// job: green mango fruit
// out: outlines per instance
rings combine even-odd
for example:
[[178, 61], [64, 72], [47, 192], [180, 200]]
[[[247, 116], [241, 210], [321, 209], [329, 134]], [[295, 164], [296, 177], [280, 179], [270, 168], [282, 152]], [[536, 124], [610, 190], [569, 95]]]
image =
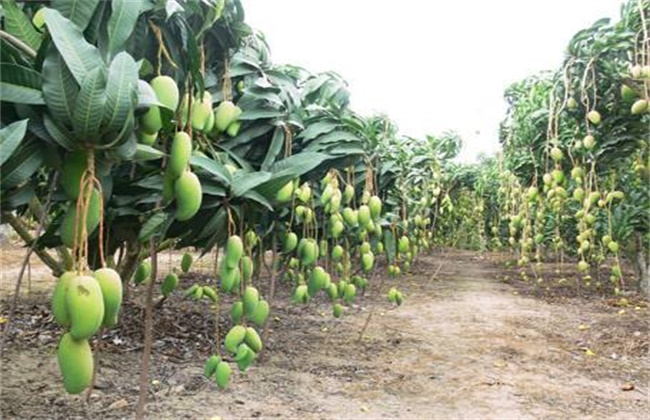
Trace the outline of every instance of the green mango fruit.
[[70, 324], [70, 319], [67, 307], [66, 298], [68, 288], [71, 280], [77, 276], [77, 272], [69, 271], [62, 274], [57, 281], [53, 294], [52, 301], [52, 314], [56, 322], [63, 327], [68, 327]]
[[253, 314], [258, 304], [260, 299], [258, 290], [252, 286], [247, 286], [245, 289], [242, 300], [244, 305], [244, 310], [246, 314]]
[[[242, 301], [237, 301], [233, 303], [231, 310], [231, 317], [233, 321], [234, 325], [235, 324], [239, 323], [243, 315], [244, 310]], [[257, 312], [257, 307], [256, 310]]]
[[284, 185], [281, 189], [277, 191], [276, 196], [276, 201], [281, 204], [290, 202], [293, 196], [294, 189], [294, 185], [293, 181], [289, 181], [288, 183]]
[[243, 372], [251, 365], [255, 357], [256, 354], [247, 344], [243, 343], [239, 347], [235, 359], [237, 362], [239, 370]]
[[158, 132], [162, 127], [162, 120], [160, 110], [158, 106], [153, 105], [139, 118], [139, 130], [149, 134], [153, 134]]
[[80, 184], [82, 176], [87, 169], [87, 163], [88, 159], [86, 150], [76, 150], [67, 155], [64, 161], [61, 174], [61, 184], [69, 197], [74, 200], [78, 198], [80, 191]]
[[201, 207], [202, 199], [202, 188], [199, 178], [193, 173], [189, 171], [185, 171], [175, 182], [174, 187], [174, 192], [177, 206], [176, 211], [176, 219], [179, 221], [186, 221], [194, 217]]
[[192, 140], [188, 133], [180, 131], [173, 136], [169, 161], [168, 164], [168, 169], [172, 177], [176, 178], [185, 172], [188, 167], [191, 158], [193, 145], [192, 144]]
[[123, 292], [122, 281], [119, 274], [113, 268], [103, 268], [95, 271], [93, 275], [100, 287], [102, 294], [104, 305], [104, 315], [102, 325], [109, 328], [114, 327], [118, 322], [118, 317], [122, 302], [123, 296]]
[[79, 275], [70, 280], [66, 296], [66, 302], [70, 319], [70, 334], [77, 340], [82, 340], [87, 339], [96, 333], [102, 324], [105, 312], [104, 301], [101, 288], [98, 282], [94, 277], [83, 275]]
[[358, 221], [359, 225], [363, 227], [367, 227], [370, 225], [371, 221], [371, 212], [369, 206], [364, 204], [359, 207], [358, 212]]
[[377, 220], [381, 214], [382, 207], [382, 203], [380, 198], [378, 196], [374, 195], [372, 196], [371, 196], [368, 202], [368, 206], [370, 210], [371, 216], [373, 220]]
[[296, 247], [298, 243], [298, 237], [296, 233], [292, 232], [288, 232], [285, 237], [283, 247], [283, 252], [288, 253], [293, 251]]
[[150, 82], [150, 84], [155, 93], [158, 100], [165, 108], [175, 112], [179, 105], [180, 95], [178, 87], [174, 79], [168, 76], [162, 75], [153, 78]]
[[207, 360], [204, 367], [204, 376], [209, 379], [215, 374], [218, 365], [221, 361], [221, 358], [217, 355], [211, 355]]
[[637, 99], [639, 100], [635, 101], [631, 107], [631, 113], [635, 115], [641, 114], [646, 112], [647, 111], [649, 107], [649, 103], [647, 100], [643, 99]]
[[267, 319], [270, 312], [270, 308], [268, 302], [265, 300], [260, 300], [254, 311], [248, 315], [248, 319], [252, 322], [259, 327], [263, 327]]
[[71, 333], [65, 333], [59, 342], [57, 352], [59, 368], [63, 377], [64, 386], [66, 391], [70, 394], [78, 394], [82, 392], [91, 385], [94, 366], [93, 354], [90, 346], [87, 340], [75, 340]]
[[247, 331], [245, 326], [240, 325], [234, 325], [226, 335], [224, 343], [226, 350], [232, 353], [237, 353], [238, 347], [244, 340]]
[[242, 274], [242, 278], [246, 285], [251, 279], [254, 270], [254, 266], [253, 261], [251, 257], [245, 254], [242, 258], [241, 262]]
[[140, 284], [146, 281], [148, 281], [151, 275], [151, 264], [147, 261], [142, 261], [137, 268], [133, 278], [135, 285]]
[[216, 290], [210, 286], [206, 285], [202, 287], [203, 292], [203, 296], [206, 297], [212, 301], [212, 302], [217, 303], [218, 301], [218, 294]]
[[232, 374], [232, 370], [230, 366], [227, 362], [222, 361], [216, 366], [215, 373], [215, 381], [220, 389], [224, 389], [228, 386], [231, 374]]
[[168, 297], [176, 288], [178, 286], [179, 280], [177, 275], [173, 273], [169, 273], [165, 278], [161, 286], [161, 291], [164, 297]]
[[227, 130], [230, 125], [234, 123], [241, 114], [242, 110], [231, 101], [222, 101], [217, 107], [214, 111], [215, 119], [215, 127], [219, 132], [223, 132]]
[[185, 252], [182, 257], [181, 262], [181, 269], [183, 273], [187, 273], [190, 269], [192, 265], [193, 261], [193, 256], [189, 252]]
[[244, 343], [246, 343], [255, 353], [259, 353], [262, 349], [263, 345], [262, 341], [259, 335], [255, 329], [251, 327], [246, 327], [246, 334], [244, 339]]
[[231, 137], [236, 137], [241, 127], [241, 122], [239, 121], [235, 121], [229, 125], [226, 131], [227, 134]]
[[331, 253], [331, 257], [333, 261], [337, 262], [341, 261], [344, 255], [344, 249], [341, 245], [338, 245], [334, 246]]
[[233, 235], [228, 238], [226, 246], [226, 261], [228, 268], [233, 268], [238, 267], [244, 251], [243, 243], [241, 239], [238, 235]]

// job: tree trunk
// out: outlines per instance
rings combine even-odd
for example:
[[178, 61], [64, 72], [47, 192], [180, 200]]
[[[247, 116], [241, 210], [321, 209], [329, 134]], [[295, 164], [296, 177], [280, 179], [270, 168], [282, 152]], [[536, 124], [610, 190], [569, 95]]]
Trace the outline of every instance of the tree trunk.
[[638, 283], [638, 291], [650, 297], [650, 256], [647, 255], [649, 248], [647, 243], [645, 245], [642, 233], [636, 232], [636, 245], [635, 266], [639, 282]]

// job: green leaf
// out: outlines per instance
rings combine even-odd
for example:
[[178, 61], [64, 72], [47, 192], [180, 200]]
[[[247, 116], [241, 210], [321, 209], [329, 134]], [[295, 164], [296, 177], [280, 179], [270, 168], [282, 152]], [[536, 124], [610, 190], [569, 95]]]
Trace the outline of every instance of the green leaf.
[[245, 110], [239, 118], [239, 120], [245, 121], [272, 118], [277, 118], [286, 114], [282, 111], [273, 109], [254, 109], [250, 110]]
[[28, 141], [15, 153], [0, 168], [0, 173], [2, 173], [2, 178], [0, 181], [0, 189], [3, 191], [17, 186], [29, 180], [40, 167], [43, 163], [45, 152], [41, 142], [35, 141]]
[[284, 127], [280, 125], [276, 127], [273, 137], [265, 158], [262, 164], [261, 169], [267, 172], [271, 166], [275, 161], [280, 153], [285, 142], [285, 132]]
[[[227, 213], [221, 207], [208, 221], [204, 226], [203, 230], [198, 235], [197, 239], [200, 240], [212, 235], [216, 232], [227, 231]], [[204, 249], [204, 253], [209, 252]]]
[[146, 222], [143, 225], [138, 236], [139, 241], [142, 243], [149, 241], [153, 237], [163, 237], [165, 232], [173, 220], [168, 213], [164, 212], [159, 212], [148, 218]]
[[240, 133], [235, 137], [226, 141], [223, 143], [224, 147], [232, 147], [242, 145], [252, 140], [265, 134], [273, 129], [273, 126], [269, 124], [255, 124], [250, 127], [248, 127], [240, 131]]
[[146, 81], [138, 79], [137, 84], [137, 104], [136, 106], [139, 110], [140, 108], [145, 109], [151, 106], [164, 106], [158, 99], [153, 89]]
[[90, 71], [83, 82], [77, 99], [73, 116], [73, 126], [77, 137], [85, 141], [97, 137], [100, 129], [106, 98], [105, 92], [106, 80], [103, 66]]
[[29, 67], [24, 66], [9, 62], [0, 62], [0, 92], [2, 92], [2, 100], [8, 102], [41, 105], [45, 103], [44, 98], [41, 91], [43, 82], [41, 74]]
[[104, 128], [108, 131], [117, 131], [122, 127], [126, 120], [129, 113], [132, 113], [137, 101], [138, 75], [137, 65], [131, 56], [127, 52], [122, 52], [115, 56], [109, 67], [106, 88], [106, 106], [104, 112]]
[[1, 2], [4, 12], [4, 29], [10, 34], [16, 37], [29, 46], [32, 50], [37, 51], [39, 48], [42, 40], [40, 34], [35, 28], [30, 20], [16, 3], [14, 0], [5, 0]]
[[319, 121], [308, 125], [307, 127], [298, 137], [304, 141], [308, 141], [318, 137], [319, 136], [330, 132], [341, 125], [337, 122], [329, 121]]
[[0, 202], [2, 202], [2, 207], [3, 211], [10, 211], [24, 205], [28, 204], [30, 200], [34, 197], [35, 193], [34, 187], [30, 182], [18, 188], [11, 190], [7, 192], [3, 192], [0, 198]]
[[226, 186], [230, 186], [232, 179], [230, 172], [226, 169], [224, 165], [211, 159], [201, 156], [192, 156], [190, 160], [190, 165], [196, 167], [200, 168], [210, 174], [214, 176], [219, 180], [223, 182]]
[[390, 229], [384, 229], [383, 237], [384, 247], [387, 257], [389, 263], [392, 263], [395, 259], [397, 251], [396, 246], [396, 239]]
[[21, 142], [26, 133], [28, 123], [28, 119], [15, 122], [5, 127], [0, 130], [0, 165], [4, 164], [7, 160], [14, 152]]
[[166, 154], [161, 151], [153, 147], [143, 144], [137, 144], [137, 150], [135, 154], [134, 160], [141, 161], [157, 160], [162, 158]]
[[301, 152], [303, 153], [296, 154], [277, 162], [271, 167], [271, 170], [274, 174], [274, 176], [283, 176], [287, 175], [294, 176], [301, 176], [311, 171], [325, 161], [332, 157], [325, 154], [313, 152]]
[[48, 133], [55, 142], [67, 150], [71, 151], [77, 149], [77, 144], [74, 140], [72, 134], [67, 130], [61, 127], [51, 119], [49, 115], [45, 114], [43, 116], [43, 123]]
[[71, 24], [70, 20], [62, 16], [57, 10], [46, 8], [45, 12], [45, 21], [53, 41], [78, 84], [82, 84], [87, 74], [93, 70], [104, 66], [98, 49], [86, 41], [81, 30], [76, 26]]
[[234, 197], [241, 197], [248, 191], [257, 187], [270, 179], [272, 174], [268, 172], [252, 172], [238, 171], [233, 177], [231, 188], [231, 195]]
[[54, 9], [58, 10], [61, 14], [75, 24], [81, 31], [85, 30], [88, 25], [93, 14], [99, 3], [99, 0], [52, 0], [51, 5]]
[[45, 101], [42, 92], [39, 90], [24, 86], [9, 83], [2, 81], [0, 84], [0, 92], [2, 92], [2, 101], [25, 104], [38, 105], [44, 105]]
[[142, 0], [113, 0], [111, 3], [112, 12], [108, 22], [108, 50], [109, 54], [113, 54], [124, 47], [124, 43], [127, 41], [134, 29], [139, 16], [142, 4]]
[[73, 111], [79, 90], [79, 88], [72, 75], [61, 56], [55, 48], [50, 48], [43, 63], [42, 73], [43, 75], [43, 85], [42, 89], [46, 104], [53, 117], [61, 124], [72, 124], [72, 119]]
[[259, 193], [254, 190], [250, 190], [241, 196], [243, 198], [254, 201], [262, 205], [268, 209], [268, 210], [272, 211], [274, 210], [272, 205], [263, 195]]
[[205, 234], [204, 238], [208, 236], [208, 232], [210, 232], [211, 237], [206, 243], [202, 251], [201, 257], [202, 256], [209, 252], [218, 243], [224, 243], [228, 230], [227, 225], [228, 221], [227, 216], [228, 212], [222, 206], [206, 224]]

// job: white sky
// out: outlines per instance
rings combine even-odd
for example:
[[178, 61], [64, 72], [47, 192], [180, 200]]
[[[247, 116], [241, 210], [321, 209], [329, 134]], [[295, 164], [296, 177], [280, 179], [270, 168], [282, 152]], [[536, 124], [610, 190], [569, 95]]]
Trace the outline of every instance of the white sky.
[[242, 0], [248, 24], [266, 34], [274, 63], [299, 65], [313, 72], [332, 70], [342, 75], [350, 85], [352, 109], [363, 114], [384, 113], [397, 123], [402, 134], [416, 137], [451, 130], [459, 132], [465, 144], [459, 160], [472, 162], [479, 152], [493, 153], [498, 150], [498, 126], [505, 114], [504, 89], [513, 82], [543, 70], [554, 70], [560, 66], [566, 45], [575, 33], [603, 17], [618, 18], [622, 0], [472, 0], [460, 1], [444, 0]]

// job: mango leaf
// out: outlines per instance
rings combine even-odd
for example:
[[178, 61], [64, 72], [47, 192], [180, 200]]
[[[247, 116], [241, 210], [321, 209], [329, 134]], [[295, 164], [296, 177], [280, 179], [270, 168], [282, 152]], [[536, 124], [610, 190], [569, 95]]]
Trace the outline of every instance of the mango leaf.
[[109, 54], [113, 54], [123, 47], [125, 43], [130, 36], [134, 29], [139, 16], [142, 5], [142, 0], [113, 0], [111, 3], [112, 12], [108, 22], [108, 50]]
[[220, 163], [208, 158], [201, 156], [192, 156], [190, 160], [190, 165], [202, 169], [208, 173], [214, 176], [219, 180], [227, 186], [231, 186], [232, 178], [229, 171]]
[[3, 211], [10, 211], [24, 205], [28, 204], [30, 200], [34, 197], [35, 193], [34, 187], [31, 183], [27, 183], [18, 188], [11, 190], [7, 192], [3, 192], [0, 196], [0, 202], [2, 202]]
[[257, 187], [270, 179], [272, 174], [268, 172], [252, 172], [238, 171], [233, 177], [231, 188], [231, 197], [241, 197], [248, 191]]
[[280, 153], [285, 142], [285, 131], [283, 126], [279, 124], [275, 129], [273, 137], [265, 158], [262, 164], [261, 169], [267, 172], [271, 166], [275, 161]]
[[224, 230], [227, 231], [226, 222], [227, 221], [226, 217], [227, 213], [222, 208], [216, 212], [204, 226], [204, 228], [198, 236], [197, 239], [200, 240], [212, 235], [216, 232]]
[[227, 220], [227, 212], [224, 207], [221, 207], [208, 222], [206, 225], [205, 233], [207, 237], [209, 231], [211, 236], [203, 248], [201, 255], [202, 256], [208, 253], [218, 243], [223, 243], [228, 235]]
[[245, 110], [239, 118], [239, 120], [245, 121], [250, 120], [254, 120], [270, 118], [277, 118], [283, 116], [285, 113], [282, 111], [274, 109], [253, 109], [251, 110]]
[[43, 81], [41, 75], [31, 68], [8, 62], [2, 62], [0, 65], [0, 90], [2, 93], [2, 100], [8, 102], [27, 104], [40, 105], [45, 104], [44, 98], [41, 90]]
[[396, 243], [394, 235], [390, 229], [384, 229], [383, 237], [384, 247], [387, 257], [389, 263], [393, 263], [395, 259], [397, 250], [396, 249]]
[[161, 151], [157, 149], [147, 145], [137, 143], [137, 150], [135, 154], [134, 160], [141, 161], [157, 160], [162, 158], [166, 154]]
[[148, 108], [151, 106], [164, 106], [158, 99], [153, 89], [146, 81], [142, 80], [137, 80], [137, 103], [136, 108], [140, 109], [144, 108]]
[[255, 124], [250, 127], [246, 127], [240, 131], [237, 136], [222, 143], [226, 147], [232, 147], [244, 144], [252, 140], [265, 134], [273, 129], [273, 126], [269, 124]]
[[9, 83], [2, 81], [0, 84], [0, 90], [2, 93], [2, 100], [8, 102], [37, 105], [44, 105], [45, 101], [41, 91], [39, 90], [24, 86]]
[[42, 71], [43, 77], [43, 85], [42, 89], [46, 104], [53, 117], [61, 124], [71, 124], [73, 112], [79, 89], [79, 88], [72, 75], [61, 56], [55, 48], [50, 48], [43, 63]]
[[272, 205], [263, 195], [259, 193], [254, 190], [250, 190], [243, 194], [242, 197], [243, 198], [254, 201], [262, 205], [268, 209], [268, 210], [272, 211], [274, 210]]
[[106, 88], [106, 104], [103, 117], [104, 123], [104, 127], [106, 131], [115, 131], [120, 129], [123, 125], [129, 113], [133, 112], [137, 100], [138, 76], [137, 65], [131, 56], [126, 52], [122, 52], [115, 56], [109, 67]]
[[87, 27], [96, 8], [99, 3], [99, 0], [51, 0], [51, 7], [59, 11], [62, 15], [68, 19], [83, 31]]
[[83, 33], [78, 27], [74, 25], [66, 18], [60, 14], [57, 10], [46, 8], [45, 13], [45, 21], [53, 42], [63, 58], [70, 71], [79, 85], [82, 84], [87, 74], [93, 70], [104, 66], [99, 50], [85, 40]]
[[300, 133], [298, 137], [304, 141], [308, 141], [330, 132], [341, 125], [337, 122], [331, 121], [319, 121], [308, 125], [304, 131]]
[[295, 176], [286, 174], [282, 175], [283, 174], [275, 176], [271, 179], [255, 188], [255, 191], [260, 195], [266, 199], [271, 200], [275, 200], [278, 191], [284, 187], [287, 183], [293, 180]]
[[296, 154], [275, 163], [271, 168], [271, 172], [274, 172], [274, 177], [287, 175], [292, 176], [301, 176], [311, 171], [325, 161], [332, 158], [325, 154], [313, 152], [301, 152], [303, 153]]
[[23, 143], [19, 150], [12, 155], [10, 159], [5, 162], [0, 168], [2, 175], [0, 182], [0, 190], [6, 190], [15, 187], [29, 180], [33, 175], [41, 166], [43, 162], [45, 154], [45, 150], [40, 142], [36, 141], [29, 141]]
[[139, 241], [143, 243], [149, 241], [153, 237], [163, 237], [167, 229], [173, 220], [168, 213], [164, 212], [159, 212], [148, 218], [146, 222], [143, 225], [138, 236]]
[[7, 160], [14, 152], [21, 142], [25, 135], [28, 123], [29, 120], [25, 119], [13, 123], [5, 127], [0, 130], [0, 165], [4, 164]]
[[83, 82], [77, 99], [73, 116], [73, 126], [77, 137], [83, 140], [88, 140], [92, 138], [96, 138], [99, 132], [102, 120], [106, 98], [105, 92], [106, 82], [106, 78], [103, 66], [90, 71]]
[[66, 129], [60, 127], [57, 123], [52, 120], [48, 114], [43, 114], [43, 124], [47, 132], [52, 139], [58, 144], [67, 150], [71, 151], [77, 148], [77, 144], [74, 140], [72, 134]]
[[42, 39], [40, 34], [35, 28], [30, 20], [16, 3], [14, 0], [6, 0], [2, 2], [4, 14], [4, 29], [10, 34], [19, 39], [35, 51], [39, 49]]

